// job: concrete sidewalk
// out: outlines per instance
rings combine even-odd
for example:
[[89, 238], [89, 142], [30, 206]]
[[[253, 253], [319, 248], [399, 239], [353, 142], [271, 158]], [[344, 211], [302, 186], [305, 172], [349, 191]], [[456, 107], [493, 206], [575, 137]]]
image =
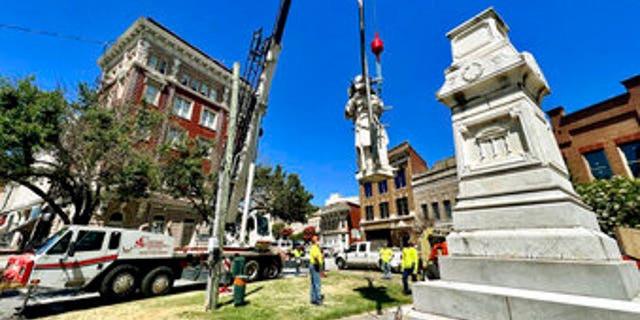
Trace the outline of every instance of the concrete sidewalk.
[[380, 315], [375, 311], [348, 317], [340, 319], [342, 320], [403, 320], [410, 310], [412, 306], [410, 305], [403, 305], [403, 306], [386, 309], [382, 310], [382, 314]]

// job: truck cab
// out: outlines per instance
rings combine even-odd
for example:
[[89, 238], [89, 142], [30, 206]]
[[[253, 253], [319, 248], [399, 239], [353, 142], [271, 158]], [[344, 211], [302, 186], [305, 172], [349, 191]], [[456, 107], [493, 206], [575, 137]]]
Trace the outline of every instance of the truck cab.
[[35, 252], [12, 256], [3, 274], [2, 282], [17, 286], [25, 286], [30, 285], [54, 289], [81, 288], [87, 291], [99, 291], [102, 295], [118, 298], [123, 298], [132, 294], [140, 289], [146, 296], [166, 293], [171, 288], [175, 276], [180, 274], [180, 257], [174, 257], [174, 239], [168, 236], [135, 230], [88, 226], [67, 226], [48, 239], [44, 245]]

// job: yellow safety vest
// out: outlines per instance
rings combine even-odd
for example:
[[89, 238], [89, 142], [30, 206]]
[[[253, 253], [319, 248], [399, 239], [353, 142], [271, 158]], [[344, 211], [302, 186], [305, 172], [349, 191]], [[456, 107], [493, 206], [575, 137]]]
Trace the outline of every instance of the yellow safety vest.
[[292, 250], [292, 254], [293, 254], [295, 258], [300, 258], [302, 254], [301, 250], [297, 249], [293, 249], [295, 250]]
[[309, 255], [310, 257], [310, 263], [313, 265], [322, 265], [323, 263], [323, 256], [320, 248], [319, 245], [315, 244], [311, 246]]
[[380, 250], [380, 257], [383, 262], [388, 263], [390, 262], [393, 256], [393, 250], [392, 250], [389, 248], [384, 248]]
[[416, 249], [412, 247], [405, 247], [407, 248], [403, 248], [402, 255], [402, 268], [405, 269], [409, 269], [414, 268], [413, 272], [417, 274], [418, 264], [418, 254]]

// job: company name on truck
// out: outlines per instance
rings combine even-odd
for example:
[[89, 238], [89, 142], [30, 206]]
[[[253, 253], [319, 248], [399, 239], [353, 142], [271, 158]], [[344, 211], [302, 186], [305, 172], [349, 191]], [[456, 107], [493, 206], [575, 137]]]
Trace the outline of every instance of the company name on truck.
[[161, 240], [156, 240], [150, 239], [146, 236], [142, 236], [134, 242], [132, 246], [123, 246], [123, 250], [126, 254], [133, 250], [137, 253], [142, 254], [165, 254], [169, 252], [170, 246]]

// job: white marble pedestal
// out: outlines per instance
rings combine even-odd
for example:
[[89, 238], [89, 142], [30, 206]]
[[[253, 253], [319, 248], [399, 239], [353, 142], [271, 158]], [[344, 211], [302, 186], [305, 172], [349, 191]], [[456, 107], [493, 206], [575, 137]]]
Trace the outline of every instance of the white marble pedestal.
[[623, 261], [616, 242], [601, 232], [593, 212], [579, 200], [568, 178], [568, 173], [549, 124], [540, 108], [541, 101], [550, 91], [543, 74], [531, 54], [517, 51], [508, 38], [508, 27], [491, 7], [447, 34], [452, 43], [453, 63], [445, 72], [446, 82], [436, 95], [440, 102], [451, 108], [460, 191], [453, 215], [454, 232], [447, 237], [450, 256], [442, 258], [440, 265], [442, 280], [415, 284], [413, 288], [414, 306], [409, 319], [509, 319], [640, 319], [640, 304], [634, 302], [640, 293], [640, 274], [633, 263]]

